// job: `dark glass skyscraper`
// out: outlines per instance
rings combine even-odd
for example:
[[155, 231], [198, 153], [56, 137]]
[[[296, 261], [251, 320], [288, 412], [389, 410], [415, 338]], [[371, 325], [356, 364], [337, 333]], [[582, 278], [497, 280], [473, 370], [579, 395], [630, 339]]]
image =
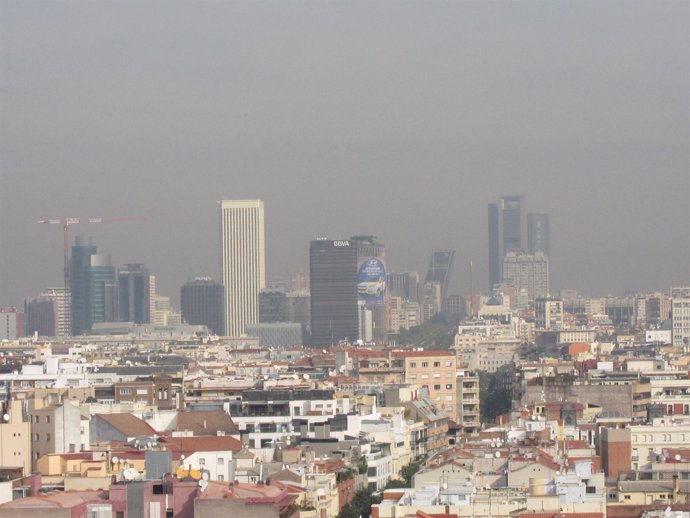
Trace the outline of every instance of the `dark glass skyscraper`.
[[72, 314], [72, 335], [78, 335], [90, 332], [92, 324], [96, 323], [115, 320], [116, 308], [115, 304], [116, 296], [115, 271], [109, 256], [97, 255], [97, 248], [91, 244], [85, 244], [81, 237], [77, 237], [72, 248], [70, 273]]
[[500, 245], [500, 239], [499, 208], [498, 204], [493, 203], [488, 205], [488, 233], [489, 255], [489, 288], [491, 289], [501, 282], [501, 261], [502, 255]]
[[454, 250], [435, 250], [432, 255], [427, 273], [425, 279], [425, 283], [438, 283], [441, 287], [441, 300], [445, 301], [447, 294], [453, 267], [455, 252]]
[[181, 306], [182, 318], [186, 323], [194, 325], [206, 325], [212, 333], [221, 336], [225, 336], [224, 289], [222, 284], [214, 281], [209, 277], [201, 277], [183, 285], [181, 289]]
[[357, 272], [357, 242], [350, 240], [317, 240], [311, 242], [310, 247], [311, 330], [312, 346], [322, 347], [337, 343], [342, 340], [357, 341], [359, 330]]
[[38, 297], [34, 298], [26, 299], [24, 303], [25, 323], [26, 336], [31, 336], [36, 332], [40, 336], [56, 336], [55, 325], [55, 309], [53, 300], [46, 297]]
[[510, 196], [503, 196], [501, 199], [502, 247], [502, 256], [509, 252], [519, 252], [523, 250], [522, 243], [522, 196], [512, 195]]
[[119, 320], [127, 322], [131, 322], [139, 324], [150, 322], [150, 279], [149, 270], [142, 264], [126, 264], [124, 267], [118, 270], [118, 292]]
[[264, 288], [259, 293], [259, 323], [286, 322], [286, 294], [282, 289], [270, 288]]
[[550, 252], [550, 227], [549, 214], [540, 214], [532, 213], [527, 215], [527, 230], [528, 246], [529, 252], [533, 254], [540, 252], [548, 256]]

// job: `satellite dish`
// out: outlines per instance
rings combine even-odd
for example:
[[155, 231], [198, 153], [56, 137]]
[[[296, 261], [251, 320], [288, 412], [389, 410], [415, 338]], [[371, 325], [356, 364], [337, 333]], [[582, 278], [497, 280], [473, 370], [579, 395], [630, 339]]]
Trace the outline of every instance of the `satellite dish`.
[[4, 423], [5, 422], [9, 422], [10, 418], [9, 414], [5, 413], [2, 418], [3, 418]]
[[117, 464], [119, 461], [118, 457], [117, 456], [113, 456], [111, 460], [112, 465], [113, 464]]
[[681, 460], [681, 456], [680, 454], [676, 454], [674, 458], [675, 458], [676, 461], [680, 461]]
[[304, 373], [306, 374], [303, 375], [304, 380], [309, 380], [310, 378], [309, 374]]
[[134, 480], [138, 475], [138, 472], [132, 468], [128, 468], [123, 471], [123, 478], [128, 481]]
[[203, 471], [205, 472], [202, 472], [202, 480], [204, 481], [208, 481], [209, 479], [209, 475], [207, 471]]
[[185, 455], [183, 454], [180, 455], [180, 460], [184, 460], [185, 459]]
[[200, 488], [203, 492], [208, 485], [208, 481], [204, 479], [200, 479], [202, 480], [199, 480], [198, 485]]
[[499, 451], [496, 451], [494, 455], [495, 455], [496, 458], [500, 458], [501, 455]]

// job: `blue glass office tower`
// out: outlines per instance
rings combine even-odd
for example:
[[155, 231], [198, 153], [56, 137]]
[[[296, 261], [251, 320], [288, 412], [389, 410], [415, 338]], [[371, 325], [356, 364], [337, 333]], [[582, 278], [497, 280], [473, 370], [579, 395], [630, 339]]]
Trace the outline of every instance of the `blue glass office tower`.
[[86, 245], [81, 237], [77, 237], [71, 251], [70, 271], [72, 314], [72, 336], [90, 333], [93, 323], [115, 320], [115, 304], [116, 296], [115, 269], [112, 264], [109, 256], [97, 255], [97, 247], [90, 243]]

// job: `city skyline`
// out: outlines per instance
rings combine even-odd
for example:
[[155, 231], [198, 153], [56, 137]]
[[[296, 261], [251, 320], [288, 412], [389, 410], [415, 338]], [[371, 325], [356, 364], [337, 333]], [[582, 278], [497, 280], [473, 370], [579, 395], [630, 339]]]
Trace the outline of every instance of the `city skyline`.
[[690, 50], [686, 27], [690, 5], [680, 2], [629, 2], [623, 14], [618, 4], [598, 2], [548, 5], [504, 2], [419, 5], [345, 4], [329, 9], [314, 3], [216, 4], [199, 9], [172, 3], [162, 23], [157, 5], [139, 4], [134, 25], [129, 10], [117, 2], [66, 8], [67, 3], [4, 2], [0, 21], [3, 125], [0, 132], [2, 188], [0, 192], [0, 304], [21, 306], [23, 298], [62, 284], [62, 237], [57, 227], [34, 224], [39, 218], [141, 216], [142, 222], [84, 228], [118, 264], [143, 263], [156, 273], [159, 292], [176, 298], [181, 284], [200, 275], [218, 276], [216, 204], [219, 199], [260, 198], [267, 204], [267, 276], [289, 278], [290, 272], [308, 268], [308, 242], [317, 237], [374, 233], [386, 243], [388, 269], [423, 272], [431, 249], [457, 250], [451, 293], [469, 291], [469, 260], [474, 260], [474, 287], [487, 285], [486, 205], [504, 193], [523, 194], [528, 207], [550, 214], [553, 289], [572, 288], [594, 295], [631, 289], [649, 291], [687, 284], [689, 159], [690, 111], [687, 101], [690, 71], [681, 66]]

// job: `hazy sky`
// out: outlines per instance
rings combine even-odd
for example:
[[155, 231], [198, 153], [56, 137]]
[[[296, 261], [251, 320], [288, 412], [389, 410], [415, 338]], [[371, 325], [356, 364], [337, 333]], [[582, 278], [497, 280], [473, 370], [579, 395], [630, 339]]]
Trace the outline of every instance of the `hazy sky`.
[[652, 290], [690, 282], [690, 1], [456, 2], [407, 1], [85, 2], [2, 0], [0, 4], [0, 305], [21, 304], [24, 297], [62, 282], [62, 232], [58, 226], [35, 225], [37, 219], [65, 216], [138, 217], [144, 221], [72, 226], [72, 235], [92, 236], [102, 253], [110, 253], [116, 263], [145, 262], [158, 277], [159, 292], [178, 298], [180, 285], [196, 275], [218, 276], [217, 200], [261, 197], [265, 202], [269, 277], [287, 277], [292, 270], [307, 269], [309, 239], [375, 233], [387, 245], [388, 269], [425, 271], [433, 247], [457, 249], [454, 291], [469, 292], [468, 260], [475, 260], [475, 287], [488, 284], [486, 205], [504, 193], [524, 193], [529, 211], [551, 213], [553, 286], [600, 294], [628, 289]]

